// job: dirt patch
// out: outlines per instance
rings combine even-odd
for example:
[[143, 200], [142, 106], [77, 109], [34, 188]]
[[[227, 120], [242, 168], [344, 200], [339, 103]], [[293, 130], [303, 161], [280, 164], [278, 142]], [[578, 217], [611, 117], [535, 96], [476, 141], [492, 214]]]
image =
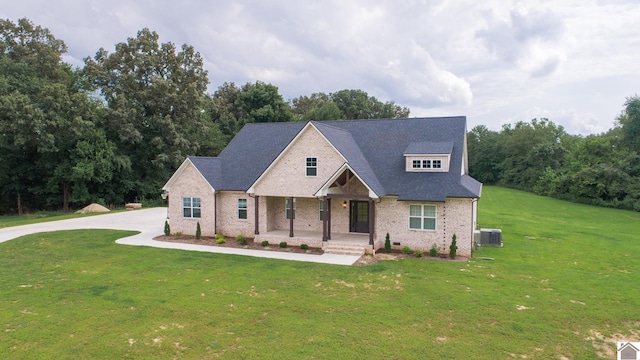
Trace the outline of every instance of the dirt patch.
[[89, 205], [80, 210], [79, 210], [75, 212], [79, 214], [90, 213], [108, 212], [111, 211], [107, 208], [99, 204], [93, 203]]
[[292, 246], [288, 245], [286, 248], [282, 248], [277, 245], [272, 244], [266, 247], [262, 246], [261, 243], [255, 243], [252, 238], [247, 238], [247, 245], [241, 245], [235, 238], [225, 237], [226, 242], [219, 245], [214, 237], [202, 237], [196, 240], [195, 236], [191, 236], [183, 235], [178, 237], [171, 235], [167, 236], [163, 235], [154, 238], [154, 240], [159, 241], [211, 246], [233, 248], [249, 249], [254, 250], [300, 253], [314, 255], [320, 255], [324, 253], [322, 249], [314, 248], [302, 249], [298, 246]]

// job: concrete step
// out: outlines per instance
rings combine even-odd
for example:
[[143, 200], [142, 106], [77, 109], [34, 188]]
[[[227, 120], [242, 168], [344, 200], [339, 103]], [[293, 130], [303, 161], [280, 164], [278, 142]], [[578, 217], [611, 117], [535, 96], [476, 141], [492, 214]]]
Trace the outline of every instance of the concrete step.
[[367, 248], [370, 248], [370, 245], [360, 244], [347, 243], [343, 243], [328, 241], [330, 242], [325, 243], [323, 247], [324, 253], [334, 254], [349, 255], [360, 256], [365, 254]]

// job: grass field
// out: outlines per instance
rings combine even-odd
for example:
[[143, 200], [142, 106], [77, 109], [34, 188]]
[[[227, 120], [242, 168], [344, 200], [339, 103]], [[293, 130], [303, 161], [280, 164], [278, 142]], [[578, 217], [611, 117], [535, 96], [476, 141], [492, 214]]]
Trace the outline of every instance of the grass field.
[[[480, 202], [479, 226], [503, 228], [504, 248], [483, 248], [467, 263], [415, 259], [379, 262], [371, 266], [349, 267], [117, 245], [113, 241], [131, 232], [84, 230], [33, 235], [0, 244], [0, 358], [23, 359], [173, 359], [257, 359], [442, 359], [580, 359], [615, 358], [615, 340], [640, 341], [640, 262], [639, 251], [640, 213], [598, 208], [564, 202], [503, 188], [485, 187]], [[493, 261], [481, 260], [477, 257], [490, 257]]]

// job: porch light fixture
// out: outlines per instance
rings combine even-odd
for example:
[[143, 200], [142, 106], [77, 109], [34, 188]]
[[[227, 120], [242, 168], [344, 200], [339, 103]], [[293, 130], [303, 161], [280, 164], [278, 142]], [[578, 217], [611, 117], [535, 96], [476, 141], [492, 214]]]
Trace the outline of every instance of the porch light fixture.
[[162, 199], [165, 200], [166, 200], [166, 199], [168, 196], [169, 195], [167, 191], [165, 189], [161, 194]]
[[343, 209], [344, 208], [347, 208], [347, 201], [345, 200], [342, 204]]

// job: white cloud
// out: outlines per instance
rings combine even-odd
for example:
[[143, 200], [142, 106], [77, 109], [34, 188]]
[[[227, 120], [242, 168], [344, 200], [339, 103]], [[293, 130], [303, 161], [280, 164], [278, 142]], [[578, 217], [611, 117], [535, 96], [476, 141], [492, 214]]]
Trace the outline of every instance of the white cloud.
[[70, 47], [65, 61], [81, 67], [83, 57], [92, 56], [101, 47], [113, 52], [114, 45], [136, 35], [144, 26], [158, 32], [161, 41], [192, 45], [204, 58], [213, 91], [224, 82], [246, 83], [261, 80], [278, 86], [285, 99], [317, 92], [329, 92], [345, 89], [361, 89], [383, 101], [395, 100], [397, 104], [410, 107], [414, 116], [468, 115], [469, 128], [480, 123], [497, 130], [503, 123], [544, 116], [574, 132], [599, 132], [610, 128], [626, 97], [639, 92], [640, 74], [636, 61], [640, 56], [640, 9], [636, 1], [566, 0], [559, 2], [545, 0], [421, 1], [368, 0], [309, 2], [278, 0], [267, 2], [246, 1], [194, 0], [179, 2], [141, 0], [134, 2], [119, 0], [107, 2], [24, 0], [2, 4], [0, 18], [18, 19], [24, 16], [49, 29]]

